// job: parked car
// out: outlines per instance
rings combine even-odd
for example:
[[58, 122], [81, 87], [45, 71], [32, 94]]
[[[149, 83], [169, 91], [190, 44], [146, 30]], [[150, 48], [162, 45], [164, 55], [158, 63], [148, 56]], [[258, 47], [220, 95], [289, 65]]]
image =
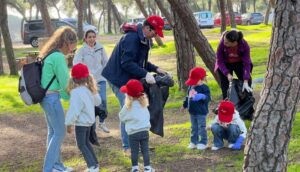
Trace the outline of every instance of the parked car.
[[[217, 26], [221, 26], [221, 13], [217, 13], [214, 18], [214, 25]], [[235, 22], [237, 25], [241, 25], [242, 23], [242, 18], [240, 14], [236, 12], [234, 12], [235, 18]], [[226, 12], [226, 25], [229, 26], [230, 24], [230, 16], [228, 12]]]
[[142, 24], [145, 20], [145, 18], [131, 18], [133, 19], [129, 19], [128, 18], [127, 23], [132, 24], [140, 24], [141, 23]]
[[264, 16], [260, 13], [244, 13], [246, 14], [242, 14], [242, 24], [244, 25], [248, 25], [259, 24], [263, 22], [264, 20]]
[[[38, 38], [47, 36], [47, 32], [42, 20], [32, 20], [24, 22], [22, 31], [22, 35], [23, 43], [26, 44], [31, 44], [32, 47], [38, 47]], [[69, 26], [75, 29], [77, 29], [70, 23], [62, 20], [56, 19], [51, 19], [52, 25], [55, 30], [58, 28], [62, 26]]]
[[168, 18], [163, 17], [164, 23], [164, 28], [162, 29], [167, 30], [172, 30], [172, 27], [167, 19]]
[[197, 22], [199, 27], [207, 27], [212, 28], [214, 27], [214, 23], [213, 16], [212, 12], [208, 11], [199, 11], [201, 12], [197, 12], [193, 13], [195, 18]]

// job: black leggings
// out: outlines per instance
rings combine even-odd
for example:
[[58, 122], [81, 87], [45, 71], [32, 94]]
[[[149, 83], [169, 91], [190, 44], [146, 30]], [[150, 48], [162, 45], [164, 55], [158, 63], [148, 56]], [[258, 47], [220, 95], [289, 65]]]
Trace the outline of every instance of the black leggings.
[[[225, 63], [226, 66], [229, 71], [230, 74], [233, 75], [233, 70], [237, 76], [239, 80], [244, 81], [243, 76], [243, 63], [241, 62], [238, 62], [234, 63]], [[226, 76], [222, 73], [220, 69], [218, 69], [218, 74], [221, 82], [221, 86], [222, 92], [223, 100], [227, 98], [227, 93], [229, 86], [229, 82], [227, 76]], [[251, 87], [252, 82], [252, 78], [250, 76], [250, 79], [248, 81], [249, 86]], [[252, 72], [253, 65], [251, 64], [250, 71], [250, 75]]]

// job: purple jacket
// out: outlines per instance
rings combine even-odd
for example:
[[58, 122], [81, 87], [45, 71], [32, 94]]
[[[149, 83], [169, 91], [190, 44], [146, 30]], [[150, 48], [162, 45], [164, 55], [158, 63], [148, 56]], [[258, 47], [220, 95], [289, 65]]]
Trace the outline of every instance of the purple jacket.
[[[250, 54], [250, 48], [247, 42], [243, 39], [238, 45], [238, 52], [241, 57], [242, 57], [242, 61], [244, 69], [243, 77], [245, 81], [250, 79], [250, 72], [252, 61], [251, 63]], [[218, 46], [217, 53], [217, 57], [215, 67], [215, 71], [219, 68], [222, 73], [223, 73], [226, 77], [229, 72], [225, 64], [226, 62], [226, 60], [225, 60], [228, 56], [228, 50], [229, 48], [224, 45], [224, 37], [223, 37], [220, 42]]]

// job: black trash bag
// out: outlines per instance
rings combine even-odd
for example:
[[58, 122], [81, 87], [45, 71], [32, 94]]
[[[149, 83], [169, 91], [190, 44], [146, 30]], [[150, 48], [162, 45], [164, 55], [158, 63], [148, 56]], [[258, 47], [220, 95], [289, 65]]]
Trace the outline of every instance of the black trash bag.
[[239, 112], [240, 116], [243, 120], [252, 120], [253, 118], [254, 109], [253, 106], [255, 102], [255, 98], [254, 98], [252, 93], [251, 92], [243, 91], [245, 92], [242, 91], [243, 85], [243, 81], [237, 79], [233, 79], [230, 86], [229, 85], [228, 94], [228, 100], [229, 100], [235, 104], [235, 107], [238, 112]]
[[107, 117], [107, 111], [103, 105], [102, 104], [98, 106], [95, 106], [95, 116], [99, 116], [99, 118], [104, 119]]
[[148, 109], [150, 113], [150, 120], [151, 126], [150, 131], [153, 133], [158, 135], [162, 137], [164, 136], [164, 132], [163, 127], [164, 123], [163, 110], [169, 95], [169, 87], [173, 86], [174, 82], [171, 76], [166, 77], [162, 75], [154, 75], [155, 81], [156, 79], [156, 84], [148, 84], [143, 78], [141, 81], [143, 85], [145, 92], [147, 95], [149, 100], [149, 104]]

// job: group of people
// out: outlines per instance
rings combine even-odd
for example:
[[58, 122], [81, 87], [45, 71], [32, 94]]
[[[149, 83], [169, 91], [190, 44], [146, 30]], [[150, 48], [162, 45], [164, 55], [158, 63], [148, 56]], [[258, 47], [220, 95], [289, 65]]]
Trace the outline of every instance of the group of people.
[[[121, 110], [119, 114], [122, 145], [124, 153], [131, 155], [132, 171], [138, 172], [138, 154], [141, 149], [144, 162], [144, 171], [153, 172], [150, 162], [149, 153], [149, 143], [150, 115], [147, 107], [149, 103], [142, 84], [139, 80], [144, 78], [148, 84], [156, 84], [155, 78], [150, 72], [166, 74], [164, 70], [148, 61], [148, 53], [152, 45], [152, 38], [156, 36], [163, 37], [164, 20], [158, 16], [149, 16], [143, 24], [139, 24], [124, 34], [114, 49], [109, 59], [102, 45], [96, 41], [97, 31], [93, 28], [84, 28], [84, 44], [75, 54], [70, 78], [65, 56], [76, 49], [77, 41], [76, 33], [70, 27], [63, 27], [56, 30], [43, 47], [40, 53], [41, 57], [49, 56], [45, 59], [42, 71], [42, 86], [45, 88], [54, 75], [55, 79], [49, 88], [43, 100], [40, 104], [44, 111], [48, 129], [47, 142], [47, 148], [43, 168], [43, 172], [68, 172], [74, 170], [70, 167], [66, 167], [61, 161], [60, 149], [65, 136], [65, 132], [72, 133], [74, 124], [77, 145], [85, 160], [88, 168], [87, 172], [97, 172], [100, 168], [98, 160], [90, 143], [99, 145], [96, 133], [96, 126], [95, 107], [100, 107], [106, 112], [99, 116], [99, 128], [108, 134], [109, 130], [105, 123], [107, 112], [106, 83], [108, 83], [119, 102]], [[218, 150], [224, 146], [223, 139], [227, 139], [231, 149], [240, 149], [247, 131], [245, 126], [231, 102], [225, 100], [220, 103], [218, 114], [211, 127], [206, 127], [206, 117], [209, 111], [210, 93], [209, 87], [205, 84], [206, 78], [206, 70], [200, 67], [196, 67], [190, 71], [190, 76], [186, 83], [189, 87], [187, 96], [184, 102], [182, 109], [188, 108], [192, 125], [190, 149], [195, 148], [202, 150], [207, 148], [207, 129], [211, 128], [214, 135], [213, 150]], [[220, 76], [223, 98], [226, 99], [226, 92], [234, 71], [239, 79], [244, 81], [244, 89], [251, 92], [251, 73], [252, 65], [249, 52], [249, 47], [240, 32], [234, 30], [224, 33], [218, 49], [216, 67]], [[60, 99], [69, 100], [70, 104], [66, 117]]]

